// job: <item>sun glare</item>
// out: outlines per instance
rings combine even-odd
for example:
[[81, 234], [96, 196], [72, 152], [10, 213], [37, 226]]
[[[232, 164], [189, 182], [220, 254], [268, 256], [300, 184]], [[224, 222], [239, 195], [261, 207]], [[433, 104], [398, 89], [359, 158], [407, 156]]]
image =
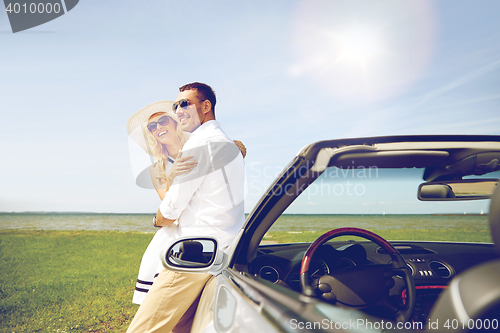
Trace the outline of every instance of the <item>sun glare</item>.
[[382, 34], [378, 30], [365, 27], [354, 27], [335, 36], [339, 49], [339, 61], [350, 61], [358, 64], [364, 67], [370, 62], [375, 61], [380, 56], [387, 53], [383, 46]]
[[358, 2], [348, 1], [329, 1], [299, 0], [297, 4], [293, 38], [297, 59], [290, 69], [290, 75], [306, 78], [329, 94], [334, 95], [339, 99], [355, 105], [379, 102], [403, 93], [419, 77], [431, 59], [436, 38], [436, 23], [434, 7], [430, 0], [414, 1], [364, 1], [361, 9]]

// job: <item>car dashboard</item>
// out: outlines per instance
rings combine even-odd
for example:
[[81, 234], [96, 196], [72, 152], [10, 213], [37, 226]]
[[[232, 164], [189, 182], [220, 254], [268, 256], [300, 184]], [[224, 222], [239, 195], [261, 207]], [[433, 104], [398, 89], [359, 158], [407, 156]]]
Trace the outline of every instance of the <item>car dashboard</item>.
[[[414, 321], [425, 322], [430, 311], [439, 294], [456, 275], [467, 269], [484, 262], [498, 258], [492, 244], [482, 243], [460, 243], [438, 242], [404, 241], [390, 242], [401, 254], [412, 272], [417, 290], [417, 301], [413, 317]], [[256, 277], [291, 289], [297, 292], [301, 292], [300, 279], [300, 268], [302, 259], [310, 243], [297, 243], [293, 244], [273, 244], [260, 246], [256, 258], [248, 265], [249, 273]], [[331, 272], [353, 266], [390, 263], [391, 258], [384, 250], [372, 242], [337, 241], [324, 243], [316, 252], [309, 267], [310, 281]], [[390, 292], [398, 297], [404, 297], [405, 289], [402, 279], [395, 278], [396, 285]]]

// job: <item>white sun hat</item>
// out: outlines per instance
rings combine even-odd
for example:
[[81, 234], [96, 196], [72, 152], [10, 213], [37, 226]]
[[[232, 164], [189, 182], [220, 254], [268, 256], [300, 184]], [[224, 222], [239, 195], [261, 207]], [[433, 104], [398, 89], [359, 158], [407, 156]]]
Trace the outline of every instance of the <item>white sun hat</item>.
[[130, 117], [127, 122], [127, 131], [130, 137], [149, 154], [149, 149], [148, 149], [143, 131], [142, 126], [150, 117], [152, 115], [156, 113], [168, 113], [169, 116], [173, 116], [175, 121], [178, 122], [178, 120], [172, 110], [173, 101], [167, 101], [165, 100], [152, 103], [142, 108]]

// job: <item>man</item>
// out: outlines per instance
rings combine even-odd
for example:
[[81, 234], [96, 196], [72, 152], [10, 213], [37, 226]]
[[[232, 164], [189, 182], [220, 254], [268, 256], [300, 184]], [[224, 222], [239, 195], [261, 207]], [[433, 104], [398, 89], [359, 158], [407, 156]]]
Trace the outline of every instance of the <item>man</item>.
[[[206, 84], [195, 82], [181, 87], [173, 108], [179, 119], [184, 131], [192, 133], [182, 150], [183, 156], [191, 156], [199, 163], [190, 173], [178, 176], [167, 192], [158, 210], [155, 220], [156, 226], [167, 226], [173, 223], [178, 223], [174, 237], [195, 236], [211, 236], [217, 238], [220, 248], [228, 247], [243, 224], [244, 220], [243, 200], [244, 176], [243, 158], [238, 148], [228, 136], [223, 132], [215, 118], [215, 109], [216, 99], [213, 90]], [[199, 297], [205, 284], [211, 276], [207, 274], [196, 274], [172, 272], [164, 269], [157, 278], [140, 307], [127, 332], [189, 332]]]

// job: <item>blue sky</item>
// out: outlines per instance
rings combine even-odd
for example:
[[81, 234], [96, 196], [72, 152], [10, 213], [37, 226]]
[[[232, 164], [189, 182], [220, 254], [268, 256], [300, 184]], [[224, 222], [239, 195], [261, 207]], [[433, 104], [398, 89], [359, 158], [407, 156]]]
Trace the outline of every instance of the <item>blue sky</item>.
[[[188, 1], [100, 1], [82, 0], [73, 10], [55, 20], [29, 30], [12, 34], [6, 12], [0, 13], [0, 111], [3, 119], [0, 125], [0, 211], [38, 211], [155, 212], [159, 204], [156, 192], [135, 186], [133, 165], [141, 163], [128, 139], [125, 127], [128, 117], [144, 106], [158, 100], [175, 99], [179, 86], [192, 81], [207, 82], [218, 95], [217, 116], [227, 135], [244, 142], [248, 149], [246, 161], [249, 193], [245, 205], [248, 213], [266, 186], [303, 146], [319, 140], [366, 136], [408, 134], [500, 134], [500, 2], [495, 0], [387, 1]], [[306, 205], [295, 208], [297, 212], [314, 212], [318, 209]]]

